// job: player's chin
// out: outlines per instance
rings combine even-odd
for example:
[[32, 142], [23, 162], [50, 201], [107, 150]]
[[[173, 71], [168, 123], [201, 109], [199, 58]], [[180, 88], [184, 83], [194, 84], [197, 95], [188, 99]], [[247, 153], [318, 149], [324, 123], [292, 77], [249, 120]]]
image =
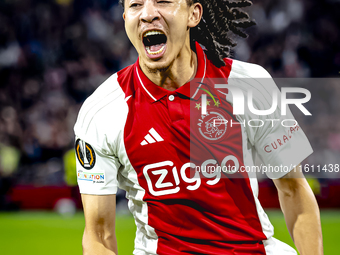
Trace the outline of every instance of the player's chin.
[[171, 61], [167, 61], [167, 59], [165, 56], [157, 60], [147, 59], [147, 61], [145, 61], [145, 65], [151, 73], [152, 72], [157, 72], [161, 71], [162, 72], [168, 70], [168, 69], [171, 65]]

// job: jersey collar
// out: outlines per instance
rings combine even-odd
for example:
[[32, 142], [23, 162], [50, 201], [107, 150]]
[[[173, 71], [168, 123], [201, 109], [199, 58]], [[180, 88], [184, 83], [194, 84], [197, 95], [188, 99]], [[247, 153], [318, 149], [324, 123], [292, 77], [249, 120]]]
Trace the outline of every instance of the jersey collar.
[[194, 80], [198, 82], [189, 82], [180, 87], [174, 91], [170, 91], [163, 88], [155, 84], [144, 74], [139, 65], [139, 57], [134, 66], [134, 74], [138, 84], [145, 95], [146, 95], [150, 102], [155, 102], [168, 95], [178, 93], [194, 99], [196, 100], [200, 97], [201, 93], [200, 87], [201, 87], [203, 82], [206, 75], [207, 63], [207, 59], [205, 54], [199, 43], [195, 42], [197, 58], [197, 71]]

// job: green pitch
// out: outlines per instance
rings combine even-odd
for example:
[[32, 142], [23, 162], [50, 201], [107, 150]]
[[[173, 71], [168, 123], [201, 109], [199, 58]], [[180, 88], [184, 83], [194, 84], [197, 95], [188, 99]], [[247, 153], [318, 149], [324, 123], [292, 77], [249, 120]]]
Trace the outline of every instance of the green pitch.
[[[15, 255], [20, 254], [31, 255], [71, 255], [82, 254], [81, 245], [81, 241], [84, 224], [84, 220], [82, 212], [78, 213], [72, 218], [63, 218], [57, 214], [52, 212], [20, 212], [16, 213], [0, 213], [0, 234], [1, 254], [6, 255]], [[340, 230], [340, 211], [328, 211], [322, 211], [322, 220], [325, 254], [328, 255], [335, 255], [339, 254], [340, 244], [338, 237]], [[135, 228], [132, 216], [120, 215], [117, 218], [117, 235], [120, 255], [128, 255], [132, 254], [133, 248], [133, 241], [135, 234]], [[293, 246], [293, 244], [288, 233], [281, 211], [268, 211], [268, 214], [275, 228], [275, 237]]]

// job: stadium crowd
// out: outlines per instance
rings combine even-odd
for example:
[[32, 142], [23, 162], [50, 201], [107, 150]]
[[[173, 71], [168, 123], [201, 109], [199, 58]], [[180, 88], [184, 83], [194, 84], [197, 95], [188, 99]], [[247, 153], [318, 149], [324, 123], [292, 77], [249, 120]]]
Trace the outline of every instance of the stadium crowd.
[[[125, 34], [121, 8], [116, 0], [10, 0], [0, 2], [0, 193], [4, 194], [11, 184], [56, 185], [65, 185], [63, 156], [74, 146], [73, 125], [82, 102], [107, 78], [113, 73], [134, 62], [138, 56]], [[249, 8], [251, 17], [257, 22], [257, 26], [248, 30], [249, 38], [245, 40], [237, 38], [238, 46], [234, 49], [232, 57], [237, 59], [263, 65], [274, 77], [297, 78], [313, 78], [340, 77], [340, 2], [328, 0], [254, 0], [254, 5]], [[340, 143], [340, 127], [339, 108], [340, 88], [335, 79], [331, 84], [310, 87], [313, 99], [310, 105], [313, 117], [308, 119], [299, 118], [299, 122], [310, 140], [315, 151], [314, 155], [308, 159], [311, 164], [339, 163]]]

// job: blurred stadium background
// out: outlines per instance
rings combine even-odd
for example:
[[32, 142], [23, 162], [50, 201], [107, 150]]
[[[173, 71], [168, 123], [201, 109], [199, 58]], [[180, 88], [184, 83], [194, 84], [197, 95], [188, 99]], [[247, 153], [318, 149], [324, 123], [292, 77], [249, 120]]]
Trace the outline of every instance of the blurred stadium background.
[[[79, 108], [84, 100], [111, 74], [135, 61], [137, 54], [125, 35], [121, 9], [116, 0], [0, 0], [0, 234], [1, 254], [81, 254], [81, 240], [84, 223], [78, 189], [76, 185], [73, 128]], [[233, 53], [233, 58], [259, 64], [266, 68], [273, 77], [282, 78], [340, 78], [340, 0], [255, 0], [249, 12], [258, 25], [248, 30], [250, 37], [246, 40], [237, 39], [238, 44]], [[339, 164], [340, 152], [340, 83], [335, 79], [332, 85], [312, 87], [311, 120], [297, 116], [300, 124], [311, 141], [315, 153], [303, 163], [312, 165]], [[321, 208], [325, 249], [325, 254], [339, 254], [340, 245], [337, 239], [340, 227], [340, 172], [332, 171], [316, 176], [310, 173], [306, 173]], [[276, 190], [271, 181], [264, 179], [260, 183], [260, 198], [276, 228], [275, 236], [292, 244], [281, 213], [278, 209]], [[117, 230], [120, 254], [132, 254], [135, 229], [133, 220], [127, 209], [123, 191], [118, 194], [118, 211]]]

